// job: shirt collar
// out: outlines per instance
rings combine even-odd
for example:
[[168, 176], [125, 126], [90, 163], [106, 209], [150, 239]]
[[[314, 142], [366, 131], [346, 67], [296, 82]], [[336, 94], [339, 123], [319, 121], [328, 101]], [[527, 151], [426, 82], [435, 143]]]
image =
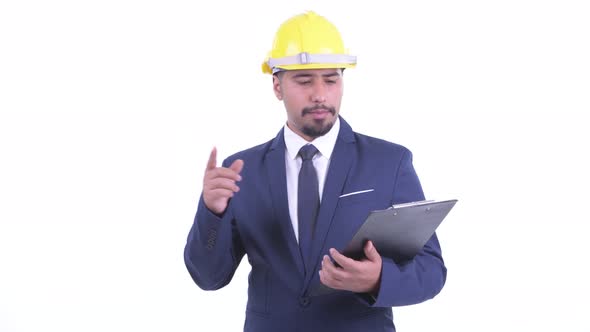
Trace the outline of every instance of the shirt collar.
[[339, 117], [337, 117], [333, 126], [329, 132], [322, 136], [316, 138], [311, 142], [307, 141], [294, 132], [285, 123], [284, 130], [284, 136], [287, 152], [290, 159], [296, 159], [301, 148], [305, 145], [311, 143], [317, 148], [321, 155], [329, 159], [330, 159], [332, 153], [339, 133], [340, 125]]

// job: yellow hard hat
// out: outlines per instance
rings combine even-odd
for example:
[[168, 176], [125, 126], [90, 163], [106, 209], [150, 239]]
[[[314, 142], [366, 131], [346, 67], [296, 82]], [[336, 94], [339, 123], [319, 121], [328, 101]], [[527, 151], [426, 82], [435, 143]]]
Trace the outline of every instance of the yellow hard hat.
[[287, 20], [281, 25], [276, 33], [272, 48], [262, 65], [263, 73], [273, 74], [282, 70], [337, 68], [353, 68], [356, 64], [356, 57], [347, 54], [340, 33], [334, 25], [323, 17], [311, 11], [297, 15]]

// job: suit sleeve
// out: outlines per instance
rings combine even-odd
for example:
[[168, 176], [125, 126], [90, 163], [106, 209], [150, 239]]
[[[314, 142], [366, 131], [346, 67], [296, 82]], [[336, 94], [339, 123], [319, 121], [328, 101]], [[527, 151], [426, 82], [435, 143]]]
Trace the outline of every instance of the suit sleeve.
[[[233, 200], [229, 201], [226, 211], [220, 216], [216, 215], [207, 208], [201, 195], [193, 225], [190, 230], [184, 252], [185, 265], [196, 284], [203, 290], [215, 290], [226, 286], [231, 280], [245, 252], [237, 231], [236, 222], [232, 212]], [[226, 168], [228, 163], [224, 162]]]
[[[393, 260], [383, 257], [380, 287], [373, 306], [382, 307], [401, 306], [415, 304], [431, 299], [439, 293], [445, 284], [447, 271], [443, 260], [440, 246], [435, 233], [428, 241], [423, 249], [413, 260], [397, 265]], [[419, 180], [412, 164], [412, 153], [406, 149], [398, 170], [394, 186], [393, 199], [394, 204], [423, 200], [425, 199]]]

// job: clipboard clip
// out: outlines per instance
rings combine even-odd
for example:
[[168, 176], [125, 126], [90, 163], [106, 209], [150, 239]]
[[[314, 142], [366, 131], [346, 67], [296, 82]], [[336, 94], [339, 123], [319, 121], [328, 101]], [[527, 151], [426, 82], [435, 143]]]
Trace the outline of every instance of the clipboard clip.
[[419, 201], [406, 203], [395, 204], [390, 207], [390, 209], [394, 209], [412, 206], [416, 206], [423, 205], [435, 202], [435, 200], [421, 200], [423, 201]]

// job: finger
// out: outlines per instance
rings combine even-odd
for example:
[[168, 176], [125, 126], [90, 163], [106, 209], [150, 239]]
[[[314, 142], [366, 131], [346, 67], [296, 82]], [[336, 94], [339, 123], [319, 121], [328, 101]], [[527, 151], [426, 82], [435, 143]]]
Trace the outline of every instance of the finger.
[[219, 168], [212, 169], [207, 172], [206, 171], [205, 180], [209, 180], [219, 178], [224, 178], [235, 181], [239, 181], [241, 180], [241, 176], [233, 170], [228, 168], [221, 167], [217, 167]]
[[376, 261], [380, 259], [380, 255], [377, 251], [372, 242], [373, 241], [367, 241], [367, 242], [364, 247], [364, 253], [368, 260], [372, 261]]
[[207, 163], [207, 170], [211, 170], [216, 168], [216, 158], [217, 152], [216, 147], [213, 147], [213, 148], [209, 157], [209, 159]]
[[341, 289], [341, 282], [338, 281], [332, 278], [326, 271], [320, 269], [319, 274], [321, 283], [331, 288], [336, 289]]
[[229, 198], [233, 197], [234, 193], [234, 191], [225, 189], [211, 189], [207, 194], [210, 198], [212, 201], [217, 200], [223, 198]]
[[342, 283], [340, 274], [337, 268], [331, 263], [330, 259], [326, 254], [322, 261], [322, 268], [319, 272], [322, 283], [332, 288], [339, 289], [341, 288]]
[[240, 159], [237, 159], [231, 164], [229, 168], [238, 174], [242, 171], [244, 165], [244, 161]]
[[356, 263], [354, 260], [343, 255], [333, 248], [332, 247], [329, 251], [331, 256], [343, 269], [348, 270], [356, 268]]
[[233, 192], [238, 192], [240, 187], [236, 185], [235, 181], [225, 178], [215, 178], [207, 181], [204, 185], [205, 190], [211, 190], [222, 189], [229, 190]]
[[337, 268], [333, 263], [329, 256], [328, 255], [324, 255], [322, 258], [322, 263], [321, 261], [322, 267], [323, 268]]
[[334, 280], [339, 281], [345, 278], [346, 278], [346, 272], [342, 269], [335, 266], [328, 255], [324, 255], [323, 259], [322, 260], [322, 269], [329, 278]]

